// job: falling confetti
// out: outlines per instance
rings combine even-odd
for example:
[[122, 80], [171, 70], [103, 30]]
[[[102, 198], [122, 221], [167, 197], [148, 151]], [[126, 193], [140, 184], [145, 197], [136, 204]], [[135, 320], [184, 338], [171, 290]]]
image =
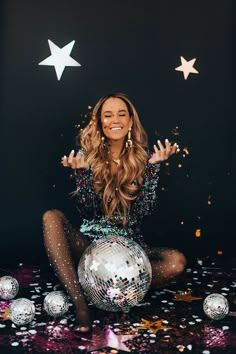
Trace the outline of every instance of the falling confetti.
[[201, 237], [201, 229], [196, 229], [195, 234], [196, 237]]

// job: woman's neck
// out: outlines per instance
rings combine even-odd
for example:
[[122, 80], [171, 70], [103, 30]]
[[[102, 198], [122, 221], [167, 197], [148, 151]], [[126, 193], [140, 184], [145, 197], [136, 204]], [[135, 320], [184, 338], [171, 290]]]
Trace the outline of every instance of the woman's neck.
[[110, 141], [109, 143], [110, 147], [111, 159], [119, 159], [123, 146], [123, 140], [122, 142], [120, 141], [112, 141], [112, 142]]

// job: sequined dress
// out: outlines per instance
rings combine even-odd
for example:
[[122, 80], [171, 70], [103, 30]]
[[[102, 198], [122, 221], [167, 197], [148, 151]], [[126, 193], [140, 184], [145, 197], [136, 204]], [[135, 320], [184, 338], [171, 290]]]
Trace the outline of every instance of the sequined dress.
[[150, 215], [153, 211], [157, 201], [157, 188], [160, 168], [160, 164], [150, 164], [147, 160], [145, 167], [141, 189], [136, 199], [135, 199], [127, 216], [127, 225], [123, 227], [121, 218], [117, 212], [112, 220], [108, 219], [104, 214], [101, 205], [101, 199], [94, 189], [92, 171], [90, 167], [88, 170], [78, 170], [75, 174], [76, 186], [77, 188], [75, 198], [75, 202], [76, 208], [79, 212], [83, 220], [79, 231], [92, 240], [95, 240], [110, 235], [117, 235], [127, 237], [134, 240], [143, 247], [147, 246], [145, 242], [141, 227], [142, 220], [145, 216]]

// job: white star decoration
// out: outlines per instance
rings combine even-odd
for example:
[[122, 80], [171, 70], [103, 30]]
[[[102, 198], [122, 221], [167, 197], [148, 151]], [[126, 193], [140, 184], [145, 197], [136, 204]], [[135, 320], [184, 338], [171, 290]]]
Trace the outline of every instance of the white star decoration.
[[52, 41], [48, 40], [49, 45], [51, 53], [51, 55], [37, 65], [39, 65], [54, 66], [56, 72], [57, 78], [59, 81], [61, 77], [66, 66], [82, 66], [78, 62], [71, 57], [70, 58], [70, 54], [74, 45], [75, 41], [73, 41], [68, 44], [62, 48], [60, 48], [55, 44]]
[[180, 71], [182, 71], [184, 75], [184, 78], [186, 81], [190, 73], [198, 74], [199, 73], [193, 66], [196, 60], [196, 58], [193, 59], [189, 61], [186, 61], [181, 55], [180, 60], [181, 58], [181, 63], [182, 65], [176, 68], [175, 69], [175, 70]]

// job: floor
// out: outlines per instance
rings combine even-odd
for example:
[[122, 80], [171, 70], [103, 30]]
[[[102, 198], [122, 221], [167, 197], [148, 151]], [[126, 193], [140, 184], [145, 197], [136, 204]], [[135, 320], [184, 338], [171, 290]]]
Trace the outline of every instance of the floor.
[[[129, 313], [108, 312], [96, 309], [93, 305], [90, 305], [93, 318], [93, 330], [91, 334], [85, 335], [79, 335], [73, 331], [74, 317], [73, 306], [69, 306], [69, 311], [61, 318], [56, 319], [48, 315], [43, 309], [43, 301], [48, 292], [52, 291], [57, 280], [53, 273], [51, 268], [46, 265], [27, 265], [22, 263], [6, 269], [0, 269], [0, 276], [9, 275], [14, 277], [19, 281], [20, 289], [16, 298], [24, 297], [34, 301], [36, 309], [36, 316], [30, 324], [23, 326], [16, 326], [9, 318], [9, 301], [0, 300], [0, 353], [98, 353], [124, 353], [128, 352], [139, 353], [201, 353], [205, 354], [214, 353], [236, 353], [236, 267], [233, 259], [223, 259], [218, 255], [216, 258], [206, 257], [192, 259], [186, 271], [177, 282], [173, 282], [166, 287], [157, 291], [149, 291], [142, 303], [132, 308]], [[227, 298], [229, 305], [229, 312], [222, 320], [213, 320], [207, 317], [203, 309], [203, 301], [211, 293], [221, 294]]]

